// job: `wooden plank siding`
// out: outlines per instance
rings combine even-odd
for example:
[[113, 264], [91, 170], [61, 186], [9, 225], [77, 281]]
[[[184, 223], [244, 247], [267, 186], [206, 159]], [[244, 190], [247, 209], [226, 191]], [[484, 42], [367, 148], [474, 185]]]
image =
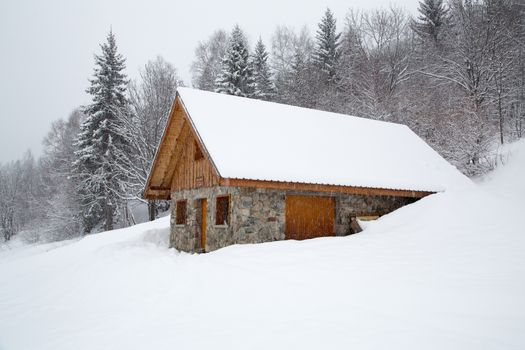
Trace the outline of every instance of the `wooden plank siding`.
[[211, 187], [219, 184], [219, 179], [214, 173], [212, 165], [205, 156], [198, 160], [194, 160], [195, 152], [200, 152], [197, 147], [200, 148], [194, 137], [192, 136], [185, 139], [182, 148], [182, 152], [177, 157], [179, 161], [173, 174], [170, 187], [172, 192], [184, 189], [192, 189], [202, 187]]
[[285, 202], [285, 235], [286, 239], [291, 239], [300, 240], [326, 236], [333, 236], [335, 233], [334, 222], [335, 224], [335, 206], [333, 197], [325, 196], [309, 196], [287, 195]]

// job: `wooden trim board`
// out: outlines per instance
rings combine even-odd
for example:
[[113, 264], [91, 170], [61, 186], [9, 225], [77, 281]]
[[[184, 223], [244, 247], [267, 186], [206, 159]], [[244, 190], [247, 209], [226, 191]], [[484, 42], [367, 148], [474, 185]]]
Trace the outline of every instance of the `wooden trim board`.
[[230, 178], [220, 179], [220, 186], [242, 187], [265, 188], [287, 190], [293, 190], [313, 192], [336, 193], [341, 193], [362, 195], [373, 196], [391, 196], [415, 198], [421, 198], [434, 193], [429, 191], [417, 191], [390, 189], [347, 186], [303, 183], [258, 180], [240, 179]]

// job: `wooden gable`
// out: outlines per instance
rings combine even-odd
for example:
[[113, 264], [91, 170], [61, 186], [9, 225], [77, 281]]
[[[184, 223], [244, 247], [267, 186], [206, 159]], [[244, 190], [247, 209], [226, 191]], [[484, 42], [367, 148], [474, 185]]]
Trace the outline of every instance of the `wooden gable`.
[[177, 95], [171, 112], [146, 184], [144, 195], [145, 199], [169, 199], [172, 191], [213, 186], [219, 184], [219, 175], [208, 155], [184, 107], [179, 95]]
[[185, 142], [181, 140], [182, 145], [180, 154], [175, 161], [176, 163], [173, 174], [171, 184], [171, 190], [176, 191], [184, 189], [192, 189], [202, 187], [208, 187], [218, 185], [219, 182], [218, 177], [214, 172], [211, 162], [208, 160], [199, 144], [190, 132], [187, 133], [190, 134], [186, 137]]

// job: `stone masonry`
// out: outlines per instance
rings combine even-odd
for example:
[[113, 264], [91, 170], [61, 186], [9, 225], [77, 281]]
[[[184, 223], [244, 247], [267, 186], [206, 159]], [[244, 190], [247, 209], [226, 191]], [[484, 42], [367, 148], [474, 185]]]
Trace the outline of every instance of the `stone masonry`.
[[[212, 187], [172, 192], [172, 204], [170, 246], [186, 252], [202, 252], [200, 245], [200, 199], [207, 198], [206, 237], [206, 244], [205, 251], [212, 251], [233, 244], [256, 243], [267, 242], [285, 239], [285, 199], [287, 194], [294, 195], [307, 195], [330, 196], [335, 197], [335, 235], [344, 236], [352, 233], [350, 226], [350, 218], [357, 215], [378, 214], [385, 214], [416, 200], [409, 198], [386, 196], [366, 196], [335, 193], [330, 194], [324, 193], [238, 187]], [[223, 195], [230, 195], [230, 223], [226, 225], [215, 225], [215, 212], [216, 198]], [[186, 215], [186, 223], [182, 225], [176, 225], [175, 221], [176, 211], [176, 202], [183, 199], [187, 200]]]

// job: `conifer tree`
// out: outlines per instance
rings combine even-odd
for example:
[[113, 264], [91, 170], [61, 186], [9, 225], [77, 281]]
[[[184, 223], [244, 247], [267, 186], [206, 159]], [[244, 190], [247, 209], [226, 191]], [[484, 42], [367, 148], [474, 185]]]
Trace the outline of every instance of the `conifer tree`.
[[254, 93], [255, 83], [254, 84], [253, 69], [250, 60], [246, 39], [240, 27], [236, 25], [231, 34], [227, 51], [222, 61], [222, 68], [220, 73], [216, 80], [216, 92], [246, 97], [252, 97]]
[[275, 93], [275, 88], [272, 81], [271, 76], [270, 68], [268, 62], [268, 54], [264, 45], [260, 37], [256, 45], [255, 50], [253, 57], [253, 71], [255, 87], [254, 92], [254, 97], [259, 98], [265, 100], [271, 100]]
[[312, 65], [310, 57], [303, 52], [299, 46], [295, 50], [291, 63], [290, 71], [287, 75], [287, 81], [288, 85], [286, 91], [287, 96], [286, 97], [291, 104], [303, 107], [314, 108], [314, 100], [312, 97], [319, 93], [318, 91], [314, 91], [317, 85], [311, 80], [316, 78], [314, 72], [316, 68]]
[[324, 16], [318, 26], [319, 28], [316, 35], [316, 46], [314, 54], [314, 63], [327, 75], [328, 79], [327, 81], [330, 82], [334, 80], [336, 76], [337, 65], [340, 55], [340, 39], [341, 33], [337, 33], [336, 26], [336, 20], [330, 9], [327, 9]]
[[417, 35], [424, 39], [429, 37], [435, 44], [439, 41], [441, 30], [446, 21], [447, 15], [447, 10], [444, 5], [442, 0], [424, 0], [419, 2], [418, 12], [420, 13], [418, 20], [414, 20], [411, 24], [412, 28]]
[[90, 232], [100, 221], [104, 221], [104, 230], [113, 230], [114, 217], [118, 210], [126, 185], [126, 168], [129, 166], [126, 153], [128, 146], [127, 136], [121, 122], [122, 115], [126, 114], [127, 104], [125, 94], [128, 81], [126, 75], [122, 72], [125, 68], [125, 60], [122, 55], [117, 52], [117, 47], [114, 35], [111, 30], [107, 37], [107, 42], [101, 45], [102, 55], [95, 55], [95, 67], [93, 77], [90, 81], [91, 85], [86, 91], [92, 96], [92, 103], [84, 109], [86, 117], [80, 128], [80, 133], [76, 142], [77, 150], [75, 154], [77, 158], [73, 165], [73, 173], [76, 178], [79, 197], [83, 212], [84, 229], [86, 233]]

